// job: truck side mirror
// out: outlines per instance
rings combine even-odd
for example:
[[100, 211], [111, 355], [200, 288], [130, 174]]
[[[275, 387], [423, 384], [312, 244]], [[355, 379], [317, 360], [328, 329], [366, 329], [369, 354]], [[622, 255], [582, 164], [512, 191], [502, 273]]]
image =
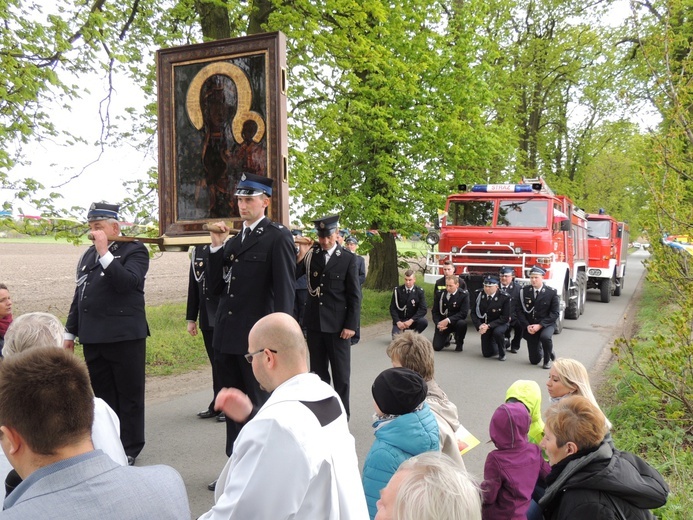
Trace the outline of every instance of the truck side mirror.
[[560, 221], [559, 227], [560, 231], [570, 231], [571, 229], [571, 223], [568, 219]]

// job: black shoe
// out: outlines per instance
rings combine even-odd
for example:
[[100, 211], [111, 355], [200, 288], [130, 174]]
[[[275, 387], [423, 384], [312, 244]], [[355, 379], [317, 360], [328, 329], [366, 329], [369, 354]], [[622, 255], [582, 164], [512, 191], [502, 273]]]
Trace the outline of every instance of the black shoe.
[[518, 353], [519, 349], [513, 348], [512, 349], [511, 347], [510, 352], [514, 354]]
[[224, 413], [222, 412], [217, 415], [217, 421], [220, 422], [224, 422], [226, 421], [226, 417]]
[[128, 465], [130, 466], [134, 466], [136, 458], [132, 456], [128, 455], [127, 457]]
[[212, 482], [207, 486], [208, 490], [213, 491], [215, 490], [217, 483], [218, 479]]
[[206, 419], [215, 417], [219, 416], [221, 412], [213, 410], [206, 409], [197, 413], [197, 416], [202, 419]]
[[459, 345], [458, 343], [455, 349], [455, 352], [462, 352], [463, 350], [463, 343], [460, 343]]
[[543, 369], [550, 369], [551, 367], [551, 361], [547, 361], [547, 362], [543, 364]]
[[506, 356], [503, 354], [501, 357], [499, 354], [498, 360], [500, 361], [504, 361], [506, 360]]

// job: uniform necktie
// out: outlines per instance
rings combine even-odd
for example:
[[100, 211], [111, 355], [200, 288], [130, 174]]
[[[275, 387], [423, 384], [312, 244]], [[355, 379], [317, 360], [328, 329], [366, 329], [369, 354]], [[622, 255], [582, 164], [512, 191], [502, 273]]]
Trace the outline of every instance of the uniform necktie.
[[450, 299], [451, 294], [448, 292], [446, 295], [446, 301], [449, 301]]
[[251, 229], [250, 227], [246, 227], [243, 232], [242, 238], [241, 241], [242, 243], [246, 240], [249, 235], [251, 231]]
[[536, 289], [534, 289], [534, 299], [536, 299], [538, 294], [538, 290]]

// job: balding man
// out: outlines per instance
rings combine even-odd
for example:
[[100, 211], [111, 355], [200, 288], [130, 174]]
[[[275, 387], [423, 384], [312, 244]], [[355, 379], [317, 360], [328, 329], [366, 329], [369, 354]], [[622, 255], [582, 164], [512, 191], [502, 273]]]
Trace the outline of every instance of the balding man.
[[221, 389], [215, 406], [236, 422], [245, 423], [235, 443], [233, 453], [219, 478], [215, 493], [216, 504], [201, 519], [283, 518], [340, 520], [369, 518], [359, 474], [354, 439], [348, 429], [345, 410], [336, 392], [315, 374], [308, 373], [306, 344], [300, 327], [290, 314], [274, 313], [259, 320], [249, 332], [247, 359], [260, 386], [272, 394], [260, 410], [255, 410], [250, 399], [236, 388]]

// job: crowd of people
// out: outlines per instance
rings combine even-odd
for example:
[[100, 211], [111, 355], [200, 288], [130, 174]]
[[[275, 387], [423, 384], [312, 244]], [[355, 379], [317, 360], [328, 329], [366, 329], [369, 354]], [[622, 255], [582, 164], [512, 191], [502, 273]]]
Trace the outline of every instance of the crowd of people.
[[[226, 466], [211, 485], [215, 502], [201, 520], [267, 518], [412, 520], [622, 518], [652, 518], [650, 510], [666, 503], [668, 488], [660, 474], [635, 455], [619, 451], [610, 433], [612, 425], [596, 403], [585, 367], [575, 360], [556, 358], [551, 341], [557, 315], [557, 293], [543, 282], [544, 271], [536, 266], [530, 273], [530, 285], [519, 288], [506, 268], [484, 280], [484, 287], [472, 296], [451, 263], [444, 266], [445, 276], [437, 282], [431, 313], [435, 328], [432, 342], [420, 333], [428, 327], [426, 298], [412, 271], [404, 272], [404, 284], [392, 290], [392, 340], [386, 351], [392, 366], [377, 375], [372, 385], [374, 441], [360, 471], [353, 435], [349, 432], [351, 349], [360, 326], [361, 287], [366, 270], [349, 237], [345, 248], [337, 214], [314, 220], [317, 241], [296, 241], [289, 230], [265, 216], [274, 185], [271, 178], [244, 173], [234, 192], [243, 226], [235, 235], [224, 221], [211, 226], [211, 244], [192, 250], [186, 318], [190, 336], [201, 332], [212, 369], [212, 400], [198, 415], [202, 419], [221, 419], [226, 423]], [[12, 317], [8, 287], [0, 283], [0, 331], [4, 358], [0, 364], [0, 469], [5, 479], [6, 494], [0, 518], [191, 518], [185, 486], [177, 470], [163, 465], [138, 467], [135, 462], [144, 445], [144, 367], [148, 329], [144, 304], [144, 286], [148, 265], [147, 249], [138, 241], [119, 241], [118, 205], [95, 203], [87, 215], [93, 243], [78, 261], [75, 293], [65, 327], [51, 314], [33, 313]], [[480, 332], [482, 356], [503, 359], [520, 348], [518, 334], [526, 340], [530, 362], [549, 370], [546, 388], [551, 404], [542, 420], [542, 390], [535, 381], [519, 380], [512, 384], [490, 420], [489, 435], [496, 448], [487, 457], [482, 481], [467, 472], [463, 459], [459, 410], [435, 380], [435, 353], [455, 343], [455, 351], [463, 351], [470, 311], [472, 325]], [[297, 316], [296, 279], [305, 276], [305, 304]], [[84, 362], [72, 354], [76, 339], [84, 346]]]

